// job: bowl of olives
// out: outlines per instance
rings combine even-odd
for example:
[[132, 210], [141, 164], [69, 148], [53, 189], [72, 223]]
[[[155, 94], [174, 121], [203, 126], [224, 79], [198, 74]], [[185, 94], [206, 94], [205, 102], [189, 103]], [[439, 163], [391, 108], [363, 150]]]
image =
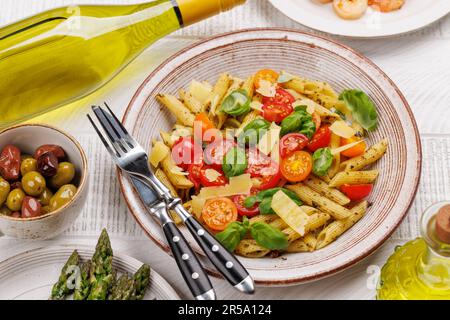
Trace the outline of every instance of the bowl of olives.
[[49, 239], [61, 233], [71, 225], [81, 212], [86, 201], [88, 188], [87, 169], [87, 160], [84, 152], [79, 143], [71, 136], [56, 128], [47, 125], [37, 124], [24, 124], [5, 129], [0, 134], [0, 233], [9, 236], [25, 239]]

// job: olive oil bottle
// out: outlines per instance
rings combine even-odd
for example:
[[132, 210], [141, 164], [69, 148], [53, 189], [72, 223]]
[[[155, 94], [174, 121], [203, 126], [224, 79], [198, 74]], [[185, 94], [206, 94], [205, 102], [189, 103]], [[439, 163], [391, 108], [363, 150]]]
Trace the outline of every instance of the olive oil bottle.
[[109, 5], [105, 6], [85, 5], [59, 8], [42, 13], [0, 29], [0, 128], [32, 117], [76, 100], [91, 93], [106, 83], [146, 48], [160, 38], [180, 28], [234, 7], [245, 2], [245, 0], [156, 0], [147, 3], [132, 5]]
[[[422, 237], [413, 240], [397, 248], [382, 268], [380, 281], [377, 292], [377, 298], [381, 300], [450, 300], [450, 244], [439, 239], [436, 223], [437, 223], [437, 214], [445, 205], [449, 211], [450, 202], [442, 203], [442, 202], [434, 205], [427, 209], [422, 217], [421, 228]], [[450, 235], [449, 231], [450, 223], [449, 214], [447, 211], [446, 216], [446, 222], [447, 242]]]

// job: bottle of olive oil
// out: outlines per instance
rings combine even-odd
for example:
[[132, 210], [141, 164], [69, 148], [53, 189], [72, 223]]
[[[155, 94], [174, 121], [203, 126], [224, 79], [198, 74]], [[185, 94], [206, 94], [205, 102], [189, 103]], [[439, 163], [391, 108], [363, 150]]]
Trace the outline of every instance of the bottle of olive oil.
[[434, 205], [427, 209], [422, 217], [421, 226], [421, 237], [411, 241], [402, 246], [398, 247], [382, 268], [380, 281], [377, 292], [377, 298], [381, 300], [450, 300], [450, 202], [442, 202]]
[[146, 3], [133, 5], [109, 5], [105, 6], [87, 5], [64, 7], [48, 11], [7, 26], [0, 29], [0, 128], [29, 118], [69, 103], [89, 94], [105, 84], [147, 47], [160, 38], [178, 29], [234, 7], [245, 2], [245, 0], [157, 0]]

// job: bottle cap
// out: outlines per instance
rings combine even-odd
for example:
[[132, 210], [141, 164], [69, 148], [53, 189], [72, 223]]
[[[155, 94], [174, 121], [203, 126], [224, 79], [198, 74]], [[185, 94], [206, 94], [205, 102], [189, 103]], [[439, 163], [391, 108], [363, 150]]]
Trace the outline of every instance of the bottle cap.
[[450, 244], [450, 205], [443, 205], [439, 210], [436, 216], [435, 223], [435, 230], [437, 238], [441, 241], [445, 243]]
[[445, 201], [436, 203], [427, 208], [423, 214], [421, 220], [421, 234], [431, 249], [436, 253], [442, 256], [450, 257], [450, 201]]
[[192, 24], [222, 12], [227, 11], [239, 5], [243, 4], [247, 0], [178, 0], [178, 6], [180, 10], [183, 20], [185, 26]]

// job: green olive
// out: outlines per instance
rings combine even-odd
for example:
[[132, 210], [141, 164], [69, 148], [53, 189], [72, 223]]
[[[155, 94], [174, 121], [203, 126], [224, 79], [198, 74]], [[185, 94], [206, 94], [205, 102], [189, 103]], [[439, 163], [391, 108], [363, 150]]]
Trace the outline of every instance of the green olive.
[[50, 178], [50, 184], [53, 188], [57, 189], [66, 184], [70, 183], [73, 179], [75, 175], [75, 168], [73, 164], [69, 162], [62, 162], [58, 164], [58, 168], [56, 173], [57, 174]]
[[29, 172], [33, 171], [37, 171], [37, 160], [33, 158], [27, 158], [23, 160], [21, 164], [20, 169], [22, 176], [24, 176]]
[[44, 215], [50, 213], [51, 211], [50, 207], [48, 205], [46, 206], [41, 207], [41, 215]]
[[31, 196], [39, 196], [45, 190], [46, 186], [46, 181], [44, 177], [39, 173], [35, 171], [31, 171], [24, 175], [22, 179], [22, 187], [23, 189], [26, 193], [27, 194]]
[[12, 212], [8, 207], [4, 205], [5, 206], [1, 206], [0, 209], [0, 215], [3, 215], [10, 216]]
[[21, 209], [23, 200], [25, 196], [25, 193], [20, 189], [14, 189], [8, 195], [6, 203], [8, 208], [12, 211], [20, 211]]
[[0, 179], [0, 206], [2, 206], [5, 202], [10, 191], [10, 186], [9, 182], [4, 179], [1, 176]]
[[74, 185], [70, 184], [66, 184], [61, 187], [54, 195], [50, 200], [50, 205], [49, 203], [50, 211], [53, 211], [52, 212], [58, 209], [63, 206], [67, 203], [73, 198], [77, 191], [77, 189]]
[[21, 157], [21, 161], [23, 161], [30, 158], [35, 158], [31, 155], [27, 154], [22, 154]]
[[44, 190], [39, 197], [39, 201], [43, 207], [49, 205], [50, 201], [53, 195], [53, 193], [49, 188], [45, 188]]

